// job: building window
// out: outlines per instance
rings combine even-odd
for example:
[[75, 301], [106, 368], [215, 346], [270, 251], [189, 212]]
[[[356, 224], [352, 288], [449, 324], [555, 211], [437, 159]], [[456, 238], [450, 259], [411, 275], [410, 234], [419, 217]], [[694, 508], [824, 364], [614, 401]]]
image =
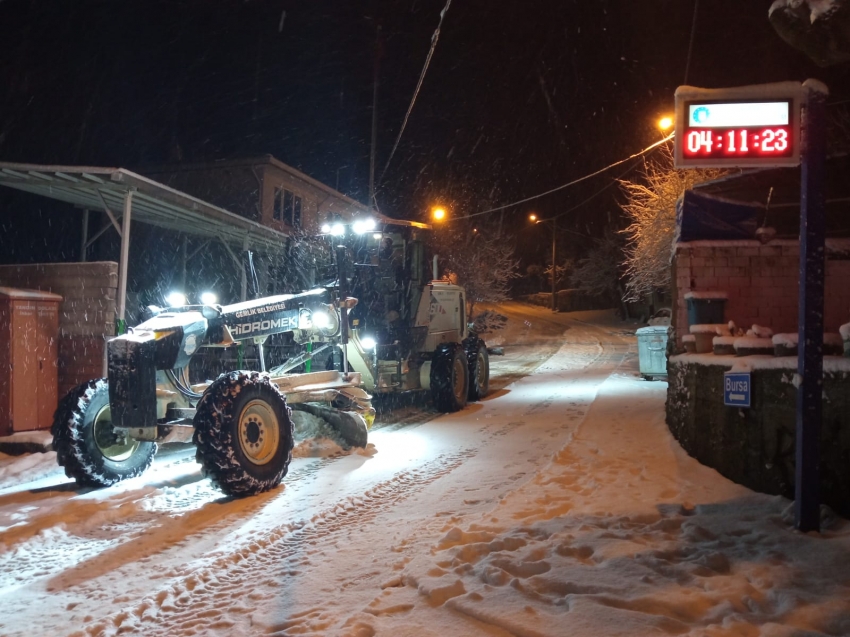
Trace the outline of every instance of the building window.
[[281, 221], [294, 228], [300, 228], [302, 223], [302, 198], [291, 191], [283, 188], [275, 188], [274, 195], [274, 199], [273, 220]]
[[273, 219], [278, 221], [282, 220], [282, 192], [283, 192], [281, 188], [275, 188], [274, 193], [274, 198]]
[[288, 190], [284, 190], [283, 203], [283, 218], [285, 223], [293, 227], [294, 194]]
[[293, 227], [300, 228], [302, 223], [302, 199], [298, 196], [294, 196], [293, 221]]

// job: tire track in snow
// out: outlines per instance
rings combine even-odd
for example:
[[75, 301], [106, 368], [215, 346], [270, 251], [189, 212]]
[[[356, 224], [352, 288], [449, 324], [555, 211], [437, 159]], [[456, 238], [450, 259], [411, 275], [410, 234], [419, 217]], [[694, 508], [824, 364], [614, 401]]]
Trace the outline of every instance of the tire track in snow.
[[[179, 520], [186, 539], [198, 533], [210, 534], [232, 523], [232, 514], [222, 510], [220, 519], [211, 524], [209, 516], [199, 510], [209, 505], [228, 500], [204, 478], [196, 474], [184, 477], [177, 483], [149, 484], [137, 490], [127, 492], [118, 487], [117, 492], [108, 498], [109, 508], [105, 508], [102, 502], [89, 500], [86, 496], [90, 490], [86, 489], [68, 498], [48, 520], [35, 519], [4, 537], [5, 544], [15, 541], [15, 547], [0, 554], [0, 595], [7, 594], [19, 588], [55, 578], [48, 586], [61, 589], [102, 574], [98, 558], [107, 553], [139, 553], [134, 541], [143, 538], [147, 547], [157, 546], [156, 536], [172, 534], [175, 522]], [[292, 471], [283, 484], [293, 489], [317, 479], [323, 469], [346, 454], [312, 461]], [[194, 455], [182, 458], [167, 456], [166, 463], [170, 465], [195, 463]], [[163, 515], [174, 523], [163, 525]], [[170, 547], [170, 542], [163, 541], [161, 545]], [[195, 517], [204, 523], [194, 522]], [[59, 526], [55, 520], [63, 520]]]
[[419, 468], [405, 470], [376, 485], [362, 495], [348, 497], [307, 520], [284, 524], [247, 539], [243, 549], [216, 558], [211, 563], [182, 576], [136, 605], [90, 624], [72, 635], [103, 637], [120, 634], [142, 634], [153, 637], [193, 632], [207, 635], [230, 634], [235, 624], [231, 617], [251, 614], [255, 604], [278, 594], [286, 579], [299, 574], [313, 556], [343, 538], [454, 470], [476, 454], [477, 450], [465, 450], [441, 457]]
[[[91, 558], [103, 550], [104, 535], [121, 544], [139, 537], [142, 533], [158, 535], [160, 531], [156, 527], [162, 513], [179, 511], [183, 514], [212, 502], [220, 494], [211, 491], [209, 498], [200, 497], [196, 490], [170, 486], [165, 489], [166, 494], [159, 493], [148, 499], [148, 510], [108, 525], [108, 533], [101, 532], [90, 538], [82, 538], [78, 536], [66, 537], [56, 534], [39, 550], [32, 552], [31, 569], [19, 581], [50, 577], [56, 572], [48, 567], [43, 558], [53, 552], [82, 551], [77, 553], [84, 560]], [[617, 344], [611, 349], [606, 341], [604, 348], [594, 333], [597, 329], [581, 326], [574, 332], [569, 332], [572, 367], [587, 370], [609, 359], [622, 363], [624, 354]], [[287, 486], [295, 488], [318, 479], [324, 467], [338, 459], [331, 457], [311, 462], [291, 472], [284, 482]], [[197, 524], [189, 524], [191, 534], [214, 532], [217, 528], [225, 526], [233, 520], [231, 514], [210, 525], [208, 516], [201, 528], [194, 528]], [[489, 434], [500, 437], [525, 424], [524, 420], [511, 422]], [[586, 405], [572, 404], [570, 421], [583, 420]], [[531, 415], [548, 407], [551, 400], [544, 400], [542, 404], [531, 405], [529, 411], [521, 416]], [[194, 462], [194, 458], [185, 457], [171, 462], [177, 464]], [[537, 368], [544, 372], [549, 358], [537, 362]], [[133, 550], [129, 545], [124, 551], [128, 559], [133, 559]], [[88, 569], [82, 568], [77, 574], [85, 574]], [[186, 520], [182, 515], [176, 515], [171, 518], [181, 517]], [[196, 476], [193, 482], [202, 480]], [[158, 510], [157, 516], [150, 515]]]

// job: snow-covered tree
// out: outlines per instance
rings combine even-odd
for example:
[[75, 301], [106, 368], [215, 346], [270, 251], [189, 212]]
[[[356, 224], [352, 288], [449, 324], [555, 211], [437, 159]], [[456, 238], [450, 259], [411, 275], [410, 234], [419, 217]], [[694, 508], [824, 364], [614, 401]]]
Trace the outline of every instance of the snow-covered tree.
[[[565, 258], [556, 266], [555, 273], [555, 277], [556, 289], [562, 287], [566, 282], [572, 273], [575, 267], [575, 263], [573, 259], [569, 258]], [[543, 273], [545, 278], [548, 282], [548, 285], [551, 286], [552, 276], [552, 264], [548, 264]]]
[[602, 238], [594, 239], [593, 245], [585, 257], [579, 260], [577, 266], [570, 276], [570, 282], [572, 286], [588, 295], [601, 297], [615, 301], [621, 300], [625, 292], [622, 280], [622, 265], [624, 258], [624, 246], [621, 237], [612, 232], [607, 232]]
[[527, 266], [526, 273], [527, 277], [534, 282], [534, 291], [539, 291], [543, 284], [540, 282], [544, 280], [544, 268], [538, 264], [532, 264]]
[[769, 10], [769, 20], [780, 37], [794, 47], [802, 51], [821, 67], [844, 63], [850, 63], [850, 0], [775, 0]]
[[445, 273], [450, 279], [466, 289], [467, 299], [467, 314], [471, 321], [475, 319], [475, 304], [482, 302], [494, 303], [508, 299], [510, 281], [517, 276], [518, 260], [514, 255], [514, 246], [503, 236], [499, 236], [495, 227], [480, 225], [470, 229], [459, 225], [454, 227], [441, 229], [435, 233], [435, 252], [439, 254]]
[[665, 146], [654, 158], [647, 161], [641, 174], [634, 180], [621, 180], [621, 186], [627, 196], [627, 202], [621, 206], [630, 225], [623, 231], [627, 238], [625, 263], [626, 283], [626, 300], [637, 300], [659, 288], [669, 286], [671, 259], [676, 223], [676, 201], [688, 189], [699, 183], [720, 177], [727, 172], [719, 169], [674, 170], [672, 154]]

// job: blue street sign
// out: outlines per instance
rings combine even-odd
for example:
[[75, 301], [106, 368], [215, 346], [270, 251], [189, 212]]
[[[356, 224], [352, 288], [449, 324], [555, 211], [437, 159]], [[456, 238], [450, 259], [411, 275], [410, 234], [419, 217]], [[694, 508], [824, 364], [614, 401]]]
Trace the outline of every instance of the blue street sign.
[[724, 375], [724, 403], [727, 406], [744, 407], [750, 407], [751, 401], [751, 373], [726, 372]]

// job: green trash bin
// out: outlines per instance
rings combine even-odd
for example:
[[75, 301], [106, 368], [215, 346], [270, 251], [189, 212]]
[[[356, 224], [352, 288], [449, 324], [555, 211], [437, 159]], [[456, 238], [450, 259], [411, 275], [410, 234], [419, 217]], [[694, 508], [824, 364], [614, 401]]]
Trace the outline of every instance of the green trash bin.
[[659, 378], [667, 379], [667, 344], [670, 327], [666, 326], [649, 326], [636, 330], [638, 345], [639, 363], [640, 373], [646, 380], [653, 380]]
[[702, 292], [690, 292], [685, 294], [685, 298], [687, 306], [688, 325], [717, 324], [725, 323], [725, 307], [727, 299], [727, 292], [714, 292], [704, 291]]

